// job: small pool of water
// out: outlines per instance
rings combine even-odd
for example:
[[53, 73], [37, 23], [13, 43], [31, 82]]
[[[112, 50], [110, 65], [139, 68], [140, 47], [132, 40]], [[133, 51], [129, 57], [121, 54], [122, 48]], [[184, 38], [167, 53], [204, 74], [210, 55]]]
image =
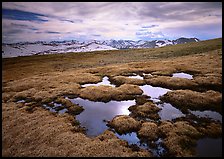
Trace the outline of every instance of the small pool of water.
[[85, 110], [80, 114], [76, 116], [77, 120], [79, 120], [82, 126], [86, 128], [87, 128], [87, 132], [86, 132], [88, 136], [96, 136], [104, 132], [108, 128], [105, 123], [104, 120], [109, 121], [107, 120], [111, 120], [117, 115], [128, 115], [131, 113], [128, 109], [130, 106], [135, 105], [135, 100], [119, 101], [111, 101], [106, 103], [102, 102], [94, 102], [86, 99], [78, 98], [70, 99], [66, 97], [68, 99], [75, 104], [79, 104], [79, 105], [84, 107]]
[[102, 82], [101, 82], [94, 84], [85, 84], [81, 85], [82, 87], [95, 86], [105, 85], [115, 87], [115, 85], [114, 84], [110, 84], [112, 83], [110, 82], [108, 77], [106, 75], [104, 78], [103, 76]]
[[19, 100], [15, 103], [25, 103], [25, 100]]
[[131, 76], [128, 76], [128, 78], [140, 79], [143, 80], [143, 79], [144, 78], [139, 75], [135, 75]]
[[161, 145], [162, 139], [160, 138], [156, 141], [155, 142], [156, 146], [155, 148], [151, 148], [144, 142], [141, 143], [139, 138], [137, 137], [137, 133], [135, 132], [131, 132], [133, 133], [124, 134], [120, 135], [117, 133], [114, 134], [120, 139], [127, 141], [129, 145], [134, 144], [138, 146], [139, 148], [151, 151], [153, 154], [153, 156], [158, 157], [162, 155], [163, 153], [164, 155], [165, 150]]
[[169, 103], [164, 103], [156, 105], [163, 110], [160, 110], [158, 113], [162, 121], [163, 120], [170, 120], [175, 119], [177, 118], [187, 116], [184, 114], [178, 109], [174, 107]]
[[185, 78], [189, 79], [193, 79], [193, 76], [189, 74], [181, 72], [182, 73], [173, 73], [173, 76], [172, 77]]
[[222, 138], [216, 138], [218, 139], [212, 138], [204, 138], [197, 141], [196, 153], [197, 151], [197, 157], [222, 157]]
[[152, 74], [148, 73], [143, 73], [143, 77], [144, 76], [148, 75], [146, 76], [152, 76]]
[[145, 144], [147, 143], [140, 143], [140, 141], [138, 137], [137, 138], [137, 134], [136, 132], [132, 132], [132, 133], [123, 134], [121, 135], [117, 133], [114, 134], [120, 139], [127, 141], [129, 145], [134, 144], [135, 144], [139, 147], [143, 149], [147, 149], [149, 147]]
[[193, 111], [189, 110], [189, 112], [199, 117], [202, 117], [211, 118], [211, 119], [220, 121], [222, 124], [222, 115], [220, 113], [213, 111], [205, 110], [207, 111]]
[[56, 112], [60, 114], [62, 114], [68, 111], [66, 108], [64, 108], [60, 109], [61, 106], [62, 108], [62, 104], [58, 104], [53, 102], [50, 103], [55, 105], [52, 107], [46, 104], [43, 104], [43, 108], [44, 107], [50, 111], [51, 112]]
[[158, 102], [159, 100], [159, 96], [163, 96], [165, 94], [169, 91], [170, 91], [172, 90], [160, 87], [154, 87], [150, 85], [143, 85], [145, 86], [141, 86], [139, 87], [143, 90], [143, 94], [150, 96], [152, 100], [155, 100], [153, 101]]

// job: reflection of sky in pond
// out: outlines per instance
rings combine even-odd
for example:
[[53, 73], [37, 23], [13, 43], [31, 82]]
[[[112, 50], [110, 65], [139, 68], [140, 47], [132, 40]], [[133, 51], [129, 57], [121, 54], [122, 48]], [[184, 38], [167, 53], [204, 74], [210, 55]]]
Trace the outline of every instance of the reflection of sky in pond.
[[162, 121], [163, 120], [171, 120], [176, 118], [185, 116], [180, 110], [172, 106], [171, 104], [167, 103], [164, 103], [156, 105], [160, 108], [161, 108], [163, 109], [158, 112], [158, 113]]
[[202, 117], [210, 118], [216, 120], [220, 121], [221, 123], [222, 121], [222, 115], [220, 113], [213, 111], [205, 110], [207, 111], [193, 111], [189, 110], [190, 112], [191, 113], [197, 116]]
[[158, 99], [160, 95], [161, 96], [165, 94], [169, 91], [171, 90], [169, 89], [168, 89], [160, 87], [154, 87], [150, 85], [143, 85], [145, 86], [141, 86], [139, 87], [143, 90], [143, 94], [145, 94], [151, 97], [153, 101], [153, 98]]
[[197, 141], [196, 153], [197, 151], [197, 157], [222, 157], [222, 138], [216, 138], [218, 139], [212, 138], [204, 138]]
[[117, 115], [129, 115], [130, 113], [128, 109], [130, 106], [135, 105], [135, 101], [134, 100], [122, 101], [111, 101], [106, 103], [102, 102], [95, 102], [79, 98], [74, 98], [76, 99], [68, 99], [70, 100], [74, 103], [84, 107], [85, 110], [80, 114], [76, 116], [77, 120], [79, 120], [81, 124], [81, 126], [83, 126], [87, 128], [87, 135], [90, 136], [96, 136], [100, 134], [109, 128], [105, 125], [107, 124], [102, 121], [105, 120], [111, 120]]
[[143, 81], [143, 77], [142, 77], [139, 75], [134, 75], [132, 76], [128, 76], [128, 78], [129, 78], [142, 79]]
[[134, 144], [135, 144], [139, 147], [143, 149], [152, 151], [153, 155], [157, 157], [162, 155], [165, 151], [165, 150], [161, 145], [162, 140], [160, 137], [156, 142], [155, 140], [155, 144], [158, 146], [154, 148], [149, 148], [147, 144], [144, 141], [142, 144], [137, 136], [137, 133], [135, 132], [131, 132], [133, 133], [129, 133], [120, 135], [117, 133], [114, 134], [120, 139], [127, 141], [129, 145]]
[[107, 85], [110, 86], [115, 87], [115, 85], [111, 84], [108, 77], [106, 75], [104, 78], [103, 76], [102, 82], [101, 82], [94, 84], [87, 84], [81, 85], [82, 87], [93, 86]]
[[128, 145], [135, 144], [142, 148], [146, 149], [147, 147], [147, 145], [143, 143], [144, 144], [141, 144], [139, 138], [137, 136], [136, 132], [131, 132], [133, 133], [129, 133], [120, 135], [117, 133], [114, 134], [120, 139], [125, 140], [130, 144]]
[[152, 74], [148, 73], [143, 73], [143, 76], [149, 75], [147, 76], [152, 76]]
[[172, 77], [177, 77], [182, 78], [193, 79], [193, 76], [189, 74], [185, 73], [181, 72], [183, 73], [174, 73]]
[[25, 103], [25, 100], [18, 100], [17, 103]]
[[46, 104], [43, 104], [43, 108], [44, 107], [50, 111], [51, 112], [59, 112], [57, 113], [62, 114], [68, 111], [66, 108], [59, 110], [60, 111], [54, 110], [58, 107], [61, 107], [63, 105], [61, 104], [57, 104], [59, 103], [50, 102], [54, 104], [54, 105], [55, 106], [51, 107]]

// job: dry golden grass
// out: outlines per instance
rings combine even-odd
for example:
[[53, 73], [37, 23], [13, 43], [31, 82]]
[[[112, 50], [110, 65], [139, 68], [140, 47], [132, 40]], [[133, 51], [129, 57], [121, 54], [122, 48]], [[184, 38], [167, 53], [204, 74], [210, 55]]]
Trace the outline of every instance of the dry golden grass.
[[158, 139], [158, 128], [157, 124], [156, 124], [152, 122], [147, 122], [143, 123], [139, 131], [138, 132], [138, 137], [146, 139], [150, 141], [152, 140], [154, 141]]
[[173, 123], [167, 121], [163, 121], [158, 128], [160, 133], [165, 136], [164, 142], [163, 142], [165, 146], [169, 151], [169, 155], [171, 156], [182, 157], [187, 157], [194, 156], [195, 154], [193, 147], [196, 146], [196, 139], [200, 137], [201, 134], [197, 131], [197, 129], [190, 125], [188, 122], [182, 121], [177, 122]]
[[115, 117], [107, 124], [112, 128], [113, 128], [120, 134], [125, 134], [131, 132], [136, 131], [141, 127], [141, 123], [138, 121], [137, 121], [133, 118], [127, 115], [119, 115]]
[[142, 105], [137, 105], [131, 106], [128, 108], [131, 112], [130, 116], [134, 117], [135, 118], [139, 118], [137, 117], [144, 118], [148, 118], [153, 120], [157, 120], [160, 119], [160, 115], [159, 117], [158, 113], [161, 109], [157, 107], [154, 103], [150, 102], [147, 102]]
[[[2, 85], [2, 150], [3, 156], [106, 156], [153, 156], [150, 153], [142, 150], [138, 151], [134, 151], [127, 147], [127, 143], [118, 139], [110, 132], [106, 132], [100, 136], [91, 139], [80, 132], [78, 126], [72, 118], [67, 115], [59, 115], [46, 111], [38, 105], [42, 103], [47, 103], [68, 94], [90, 99], [105, 101], [113, 99], [118, 100], [122, 100], [135, 98], [135, 95], [143, 94], [138, 85], [148, 82], [160, 86], [178, 89], [193, 89], [193, 85], [199, 90], [204, 92], [198, 92], [190, 90], [179, 90], [173, 91], [168, 94], [170, 102], [179, 99], [186, 108], [190, 107], [212, 109], [209, 104], [216, 105], [214, 110], [221, 110], [221, 106], [222, 66], [222, 39], [215, 39], [213, 40], [203, 41], [196, 43], [190, 43], [153, 49], [136, 49], [112, 51], [100, 51], [84, 53], [74, 53], [51, 55], [47, 55], [2, 59]], [[180, 127], [181, 132], [176, 132], [166, 139], [166, 144], [173, 156], [192, 156], [192, 151], [179, 146], [179, 142], [188, 143], [188, 138], [181, 137], [189, 135], [188, 131], [196, 132], [187, 123]], [[79, 85], [87, 83], [96, 83], [101, 81], [103, 76], [108, 76], [123, 84], [118, 87], [89, 87], [83, 88]], [[197, 129], [203, 134], [210, 135], [208, 134], [220, 135], [221, 130], [220, 125], [213, 123], [206, 125], [206, 129], [203, 125]], [[154, 81], [148, 78], [141, 81], [128, 79], [122, 76], [124, 76], [132, 73], [152, 73]], [[193, 74], [194, 78], [192, 81], [176, 79], [172, 79], [168, 76], [175, 72], [185, 72]], [[20, 99], [30, 100], [26, 108], [20, 103], [14, 103]], [[138, 104], [142, 105], [148, 101], [141, 96], [138, 100]], [[172, 123], [166, 132], [179, 126]], [[163, 75], [168, 77], [160, 77], [157, 75]], [[216, 132], [211, 130], [217, 127]]]

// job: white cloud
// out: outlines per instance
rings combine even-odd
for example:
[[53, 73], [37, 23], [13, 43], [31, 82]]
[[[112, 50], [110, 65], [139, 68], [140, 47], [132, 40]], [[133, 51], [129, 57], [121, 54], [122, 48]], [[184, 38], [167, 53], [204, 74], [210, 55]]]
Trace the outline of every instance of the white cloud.
[[[183, 34], [187, 36], [200, 35], [193, 32], [200, 30], [202, 37], [202, 32], [207, 35], [212, 34], [211, 38], [217, 36], [221, 37], [222, 15], [222, 7], [221, 3], [208, 3], [202, 2], [198, 3], [180, 2], [159, 2], [161, 3], [153, 2], [102, 2], [90, 2], [86, 3], [82, 2], [2, 2], [3, 9], [13, 9], [35, 13], [42, 14], [41, 19], [49, 20], [45, 22], [26, 21], [7, 19], [2, 19], [2, 25], [4, 38], [3, 41], [16, 41], [23, 40], [27, 41], [32, 40], [47, 40], [56, 38], [67, 39], [72, 38], [77, 39], [81, 39], [85, 38], [90, 39], [96, 38], [101, 39], [131, 39], [136, 40], [147, 37], [152, 38], [160, 38], [179, 37]], [[54, 32], [60, 32], [60, 34], [48, 34], [47, 31]], [[19, 27], [11, 24], [25, 25], [28, 27]], [[217, 30], [210, 30], [213, 25]], [[21, 32], [17, 30], [21, 28]], [[36, 28], [33, 30], [30, 28]]]

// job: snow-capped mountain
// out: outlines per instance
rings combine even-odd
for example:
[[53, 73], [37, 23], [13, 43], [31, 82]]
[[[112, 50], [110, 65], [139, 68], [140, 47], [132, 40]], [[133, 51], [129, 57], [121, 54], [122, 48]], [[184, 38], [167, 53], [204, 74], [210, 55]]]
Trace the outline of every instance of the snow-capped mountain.
[[83, 43], [76, 41], [67, 41], [61, 42], [51, 41], [53, 42], [45, 43], [47, 42], [27, 43], [5, 44], [2, 45], [2, 57], [4, 58], [9, 57], [26, 56], [35, 55], [52, 54], [59, 53], [78, 52], [85, 52], [101, 50], [117, 50], [117, 48], [114, 48], [110, 46], [99, 44], [94, 42], [88, 43], [83, 42]]
[[160, 40], [146, 41], [138, 40], [140, 41], [126, 40], [111, 40], [105, 41], [101, 44], [103, 44], [119, 49], [139, 48], [154, 48], [161, 47], [169, 45], [173, 45], [185, 43], [190, 42], [197, 42], [200, 40], [196, 38], [178, 38], [180, 39], [172, 40], [166, 40], [168, 39]]
[[151, 48], [164, 47], [162, 46], [181, 44], [191, 42], [197, 42], [200, 40], [196, 38], [182, 38], [184, 37], [174, 40], [166, 40], [168, 39], [161, 40], [145, 41], [141, 40], [137, 41], [129, 40], [104, 40], [106, 41], [93, 40], [82, 42], [76, 40], [62, 41], [58, 41], [44, 42], [40, 41], [36, 42], [28, 42], [9, 44], [2, 44], [2, 57], [4, 58], [8, 57], [27, 56], [33, 55], [52, 54], [58, 53], [79, 52], [85, 52], [103, 50], [114, 50], [121, 49], [142, 48]]

